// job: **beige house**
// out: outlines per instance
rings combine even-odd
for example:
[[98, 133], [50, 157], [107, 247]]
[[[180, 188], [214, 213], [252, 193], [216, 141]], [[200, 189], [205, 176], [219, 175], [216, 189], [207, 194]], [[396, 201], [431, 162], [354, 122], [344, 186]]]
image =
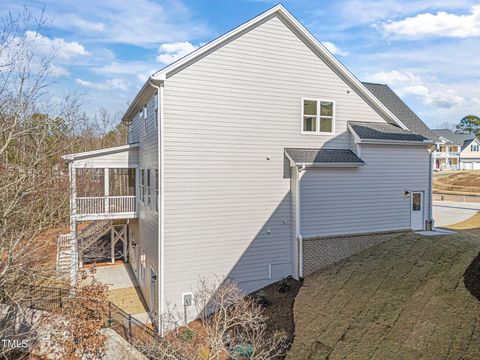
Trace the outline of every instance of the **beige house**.
[[[82, 262], [93, 260], [83, 255], [104, 242], [110, 251], [102, 255], [113, 262], [119, 257], [130, 263], [155, 321], [170, 307], [184, 310], [186, 320], [196, 316], [192, 293], [200, 278], [227, 277], [236, 281], [245, 292], [251, 292], [288, 276], [297, 278], [385, 239], [394, 232], [426, 229], [431, 222], [431, 153], [433, 145], [428, 128], [387, 85], [361, 83], [282, 6], [278, 5], [152, 75], [133, 100], [122, 119], [129, 127], [128, 145], [65, 156], [70, 164], [72, 195], [71, 233], [64, 237], [64, 251], [59, 254], [70, 267], [72, 279]], [[103, 191], [79, 193], [78, 175], [98, 168], [88, 179], [99, 180]], [[88, 235], [77, 226], [80, 220], [112, 227], [108, 236]]]

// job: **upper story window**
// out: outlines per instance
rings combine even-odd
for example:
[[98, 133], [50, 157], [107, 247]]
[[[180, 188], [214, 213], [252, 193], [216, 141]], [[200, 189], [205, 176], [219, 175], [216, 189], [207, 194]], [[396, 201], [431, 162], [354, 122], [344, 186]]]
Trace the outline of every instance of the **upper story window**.
[[141, 113], [143, 117], [144, 131], [145, 135], [147, 132], [147, 106], [145, 105], [142, 110]]
[[147, 169], [147, 206], [150, 207], [151, 203], [151, 170], [149, 169]]
[[158, 98], [158, 93], [159, 92], [155, 93], [154, 100], [155, 117], [154, 121], [155, 127], [156, 128], [157, 128], [158, 116]]
[[303, 99], [302, 108], [302, 133], [309, 134], [334, 134], [335, 128], [335, 102], [331, 100], [307, 99]]
[[140, 201], [143, 202], [145, 201], [145, 171], [144, 169], [140, 169]]
[[471, 147], [471, 151], [474, 152], [478, 152], [479, 150], [479, 145], [477, 144], [472, 144]]

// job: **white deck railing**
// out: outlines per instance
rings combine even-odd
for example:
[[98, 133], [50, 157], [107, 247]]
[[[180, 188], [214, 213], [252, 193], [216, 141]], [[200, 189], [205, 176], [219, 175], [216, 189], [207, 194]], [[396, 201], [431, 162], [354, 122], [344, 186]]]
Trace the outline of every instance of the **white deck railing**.
[[111, 196], [107, 197], [78, 197], [76, 200], [76, 210], [78, 215], [112, 214], [125, 213], [134, 213], [136, 210], [136, 196]]
[[57, 240], [57, 244], [59, 248], [69, 247], [71, 242], [71, 235], [69, 234], [62, 234], [60, 235], [59, 235]]
[[77, 214], [83, 215], [88, 214], [101, 214], [105, 213], [105, 197], [78, 197], [76, 200], [76, 206]]
[[136, 196], [111, 196], [108, 198], [109, 204], [109, 210], [108, 208], [109, 213], [122, 213], [135, 212], [136, 210]]

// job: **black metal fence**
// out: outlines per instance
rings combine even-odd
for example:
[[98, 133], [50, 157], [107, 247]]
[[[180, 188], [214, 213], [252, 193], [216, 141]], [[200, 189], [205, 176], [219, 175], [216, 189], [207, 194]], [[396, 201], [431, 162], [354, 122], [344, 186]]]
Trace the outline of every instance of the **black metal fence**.
[[[105, 326], [111, 328], [140, 351], [144, 352], [154, 342], [159, 340], [157, 328], [153, 324], [146, 325], [111, 302], [108, 302], [108, 317]], [[38, 310], [49, 311], [57, 311], [62, 309], [68, 301], [70, 301], [74, 295], [69, 289], [28, 285], [19, 285], [16, 290], [17, 293], [16, 298], [22, 299], [19, 305]]]

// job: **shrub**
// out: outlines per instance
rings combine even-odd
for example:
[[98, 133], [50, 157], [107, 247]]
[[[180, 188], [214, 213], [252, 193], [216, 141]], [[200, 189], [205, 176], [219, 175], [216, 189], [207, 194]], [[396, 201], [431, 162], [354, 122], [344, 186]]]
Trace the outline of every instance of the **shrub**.
[[266, 306], [270, 304], [270, 300], [267, 294], [264, 290], [259, 290], [255, 295], [255, 303], [264, 306]]
[[194, 331], [188, 328], [180, 332], [179, 337], [183, 340], [188, 341], [192, 340], [195, 336], [196, 335]]
[[287, 279], [285, 278], [281, 280], [278, 285], [278, 288], [277, 288], [280, 293], [285, 293], [289, 291], [291, 287]]

